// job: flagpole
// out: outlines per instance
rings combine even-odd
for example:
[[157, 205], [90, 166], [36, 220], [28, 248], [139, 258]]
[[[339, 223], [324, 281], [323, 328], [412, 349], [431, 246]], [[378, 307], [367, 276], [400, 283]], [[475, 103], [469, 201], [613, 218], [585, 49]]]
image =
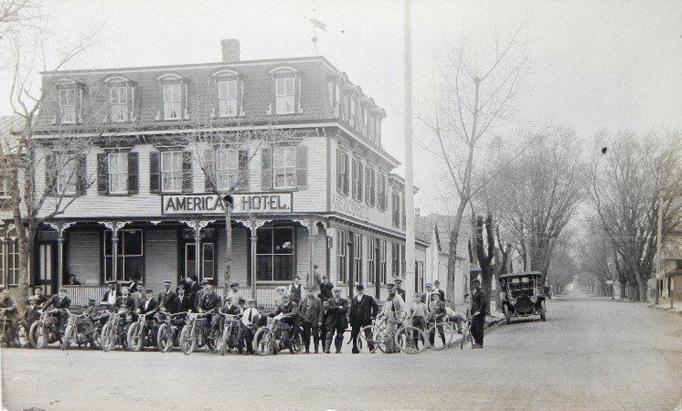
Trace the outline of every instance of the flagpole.
[[415, 240], [414, 217], [414, 194], [413, 173], [412, 98], [412, 67], [411, 44], [411, 4], [410, 0], [404, 0], [404, 131], [405, 171], [405, 224], [406, 244], [405, 249], [406, 253], [405, 288], [409, 296], [415, 288]]

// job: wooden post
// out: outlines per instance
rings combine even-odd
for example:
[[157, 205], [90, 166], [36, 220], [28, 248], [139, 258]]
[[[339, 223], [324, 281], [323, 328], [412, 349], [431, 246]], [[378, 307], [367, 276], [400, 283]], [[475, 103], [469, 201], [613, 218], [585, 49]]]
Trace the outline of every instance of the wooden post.
[[194, 229], [195, 251], [195, 274], [200, 281], [203, 277], [201, 274], [202, 253], [201, 246], [201, 229], [200, 222], [196, 220]]
[[250, 225], [249, 223], [251, 245], [250, 250], [250, 266], [251, 284], [252, 298], [257, 301], [256, 270], [257, 265], [256, 258], [257, 236], [257, 224], [255, 220], [252, 220]]

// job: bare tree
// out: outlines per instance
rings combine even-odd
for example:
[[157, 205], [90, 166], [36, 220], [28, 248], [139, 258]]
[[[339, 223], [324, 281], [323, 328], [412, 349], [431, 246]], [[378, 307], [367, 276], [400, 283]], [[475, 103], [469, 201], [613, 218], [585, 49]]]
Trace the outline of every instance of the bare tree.
[[656, 250], [658, 218], [661, 213], [663, 238], [680, 225], [682, 217], [682, 166], [679, 159], [681, 150], [679, 133], [662, 137], [654, 133], [642, 136], [630, 131], [621, 131], [612, 136], [602, 132], [598, 137], [601, 153], [596, 150], [590, 170], [590, 198], [603, 230], [611, 241], [616, 257], [614, 262], [622, 280], [627, 282], [631, 300], [647, 301], [647, 282], [654, 269], [653, 263]]
[[458, 234], [467, 205], [487, 181], [475, 185], [473, 181], [474, 167], [477, 157], [477, 148], [485, 144], [485, 140], [491, 136], [496, 125], [501, 121], [509, 117], [512, 111], [512, 103], [518, 92], [519, 85], [526, 63], [525, 49], [519, 42], [521, 27], [506, 41], [502, 42], [495, 36], [490, 59], [477, 58], [472, 48], [463, 45], [455, 47], [444, 55], [439, 65], [441, 80], [433, 100], [426, 104], [427, 114], [417, 116], [426, 127], [432, 131], [438, 148], [431, 152], [444, 162], [448, 182], [455, 194], [457, 206], [454, 216], [454, 222], [450, 235], [450, 244], [448, 267], [447, 294], [454, 294]]
[[[16, 299], [23, 310], [28, 295], [29, 271], [34, 251], [33, 247], [35, 236], [41, 225], [59, 216], [94, 183], [95, 179], [87, 175], [85, 166], [86, 158], [98, 137], [91, 135], [85, 136], [75, 129], [61, 128], [50, 139], [40, 140], [35, 132], [38, 112], [47, 104], [56, 104], [58, 97], [56, 87], [48, 90], [35, 86], [38, 70], [60, 69], [92, 45], [92, 38], [87, 38], [59, 56], [54, 65], [48, 66], [44, 51], [40, 46], [30, 49], [22, 46], [22, 40], [14, 37], [11, 73], [10, 105], [18, 119], [18, 130], [1, 136], [0, 147], [2, 159], [2, 175], [11, 176], [6, 182], [6, 193], [9, 198], [19, 250], [18, 293]], [[95, 125], [101, 122], [100, 106], [88, 102], [98, 100], [96, 95], [84, 95], [79, 105], [82, 109], [69, 113], [80, 130], [88, 129], [88, 123]], [[45, 169], [44, 184], [39, 184], [39, 173]]]
[[502, 245], [500, 241], [499, 230], [494, 220], [492, 215], [488, 214], [485, 220], [483, 216], [477, 216], [474, 231], [474, 241], [477, 259], [481, 272], [482, 287], [489, 296], [492, 289], [492, 281], [497, 279], [499, 275], [507, 272], [508, 263], [512, 248], [510, 243]]
[[585, 227], [577, 244], [578, 254], [578, 264], [580, 271], [593, 277], [596, 283], [596, 291], [597, 295], [606, 296], [611, 296], [612, 288], [609, 282], [613, 282], [618, 281], [618, 274], [616, 270], [613, 255], [612, 243], [607, 235], [601, 227], [600, 222], [595, 218], [589, 218]]

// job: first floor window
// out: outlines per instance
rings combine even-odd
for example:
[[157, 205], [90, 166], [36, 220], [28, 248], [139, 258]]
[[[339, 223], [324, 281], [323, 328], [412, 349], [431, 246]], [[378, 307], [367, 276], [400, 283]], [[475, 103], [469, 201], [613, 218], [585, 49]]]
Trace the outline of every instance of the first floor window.
[[181, 118], [181, 86], [182, 86], [179, 82], [174, 84], [167, 84], [163, 85], [163, 94], [164, 116], [164, 120], [175, 120]]
[[378, 250], [379, 270], [379, 279], [380, 283], [385, 284], [387, 283], [386, 272], [386, 259], [387, 249], [386, 240], [377, 240], [375, 240], [379, 242]]
[[363, 255], [363, 242], [362, 235], [355, 233], [353, 235], [354, 254], [353, 256], [354, 272], [355, 282], [362, 283], [363, 275], [362, 277], [363, 271], [362, 263]]
[[143, 280], [143, 262], [144, 258], [143, 247], [143, 231], [140, 229], [124, 229], [118, 231], [118, 238], [116, 243], [117, 257], [117, 266], [116, 273], [113, 273], [113, 259], [112, 236], [111, 231], [105, 231], [104, 238], [105, 281], [130, 281], [134, 279]]
[[[196, 247], [196, 243], [185, 243], [185, 277], [197, 276], [198, 280], [205, 279], [213, 280], [215, 273], [215, 247], [214, 243], [201, 243], [201, 251], [199, 256], [197, 256]], [[196, 274], [196, 261], [197, 257], [200, 258], [200, 273]]]
[[273, 166], [274, 188], [296, 188], [296, 146], [284, 146], [273, 150]]
[[375, 284], [376, 272], [376, 249], [378, 246], [378, 239], [376, 240], [368, 237], [367, 242], [367, 253], [368, 269], [367, 282], [371, 284]]
[[8, 283], [10, 286], [14, 285], [18, 285], [19, 281], [19, 244], [18, 240], [14, 239], [9, 239], [8, 244], [7, 250], [8, 256], [7, 266], [8, 270]]
[[161, 154], [161, 173], [162, 191], [167, 192], [179, 192], [182, 190], [183, 176], [183, 151], [163, 151]]
[[392, 255], [392, 274], [395, 278], [400, 276], [400, 249], [399, 244], [395, 243], [391, 243]]
[[338, 281], [345, 283], [347, 282], [347, 259], [346, 255], [347, 239], [347, 231], [340, 229], [337, 232], [337, 251], [338, 273]]
[[295, 76], [288, 76], [286, 77], [278, 77], [275, 79], [276, 83], [276, 114], [290, 114], [295, 112]]
[[128, 153], [122, 152], [116, 153], [108, 153], [108, 176], [109, 192], [113, 194], [128, 194]]
[[256, 277], [258, 281], [290, 281], [293, 279], [295, 270], [294, 261], [295, 250], [294, 241], [294, 231], [293, 227], [269, 227], [258, 229], [257, 234], [256, 254], [257, 258]]

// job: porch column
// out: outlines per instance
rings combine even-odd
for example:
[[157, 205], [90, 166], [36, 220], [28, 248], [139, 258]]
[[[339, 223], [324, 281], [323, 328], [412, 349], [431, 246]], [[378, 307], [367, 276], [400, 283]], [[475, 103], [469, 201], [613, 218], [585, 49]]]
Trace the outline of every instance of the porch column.
[[56, 224], [52, 223], [46, 223], [51, 227], [57, 231], [57, 261], [58, 265], [57, 268], [57, 290], [63, 285], [64, 269], [63, 271], [64, 261], [63, 263], [64, 255], [63, 251], [64, 239], [64, 231], [76, 223], [60, 223]]
[[201, 267], [202, 261], [201, 254], [201, 227], [197, 223], [194, 230], [195, 252], [195, 274], [198, 278], [203, 277], [201, 274]]
[[316, 238], [318, 234], [318, 229], [316, 220], [309, 220], [308, 229], [309, 255], [309, 271], [306, 282], [309, 287], [313, 285], [314, 277], [313, 278], [314, 272], [314, 243]]
[[112, 271], [112, 280], [117, 281], [118, 279], [117, 273], [118, 261], [118, 231], [133, 221], [119, 221], [115, 222], [111, 222], [99, 222], [111, 231], [112, 235], [111, 239], [112, 253], [112, 265], [111, 263]]
[[250, 232], [250, 265], [251, 287], [252, 297], [255, 301], [257, 297], [257, 292], [256, 281], [257, 277], [256, 275], [257, 263], [256, 258], [257, 260], [256, 246], [257, 248], [257, 225], [255, 221], [253, 221], [249, 228]]

